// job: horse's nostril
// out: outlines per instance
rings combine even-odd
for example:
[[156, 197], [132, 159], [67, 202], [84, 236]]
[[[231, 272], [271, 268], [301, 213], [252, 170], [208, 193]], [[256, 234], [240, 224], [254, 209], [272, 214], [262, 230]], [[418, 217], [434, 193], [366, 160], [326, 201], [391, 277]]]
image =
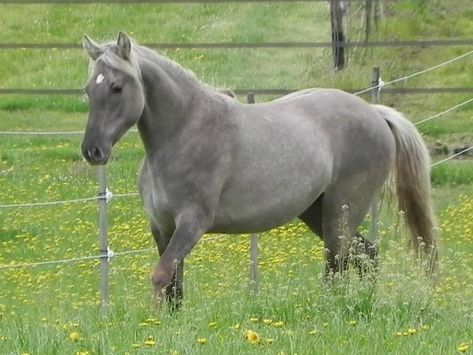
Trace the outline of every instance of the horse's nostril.
[[99, 162], [103, 160], [104, 154], [103, 156], [103, 152], [100, 148], [96, 147], [93, 147], [87, 151], [89, 157], [92, 161]]
[[83, 147], [82, 152], [84, 157], [88, 162], [92, 164], [97, 163], [101, 163], [104, 161], [105, 157], [103, 150], [98, 147], [94, 147], [88, 148]]

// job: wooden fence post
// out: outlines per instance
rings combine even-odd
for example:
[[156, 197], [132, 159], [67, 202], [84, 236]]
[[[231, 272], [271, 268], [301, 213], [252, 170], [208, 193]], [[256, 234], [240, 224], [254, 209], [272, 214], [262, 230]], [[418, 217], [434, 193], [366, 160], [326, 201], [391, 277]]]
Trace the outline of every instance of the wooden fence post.
[[[250, 290], [253, 294], [257, 294], [259, 289], [259, 281], [258, 258], [258, 234], [251, 234], [250, 239], [250, 267], [249, 274], [250, 280]], [[251, 104], [255, 104], [255, 97], [254, 93], [248, 93], [247, 98], [247, 103]]]
[[332, 44], [332, 53], [334, 66], [335, 70], [340, 70], [344, 68], [345, 62], [345, 37], [343, 27], [343, 10], [339, 0], [330, 0], [330, 16], [331, 22]]
[[368, 42], [371, 31], [372, 8], [372, 0], [365, 0], [365, 42]]
[[[369, 234], [370, 240], [373, 241], [377, 240], [378, 236], [379, 209], [379, 201], [378, 196], [375, 196], [372, 203], [371, 210], [371, 215], [372, 219]], [[379, 87], [378, 86], [380, 82], [380, 70], [378, 67], [374, 67], [372, 72], [371, 83], [371, 87], [374, 87], [371, 91], [371, 104], [378, 104]]]
[[109, 287], [108, 282], [109, 268], [108, 264], [109, 258], [108, 235], [107, 206], [109, 196], [109, 192], [107, 186], [106, 170], [105, 166], [99, 166], [97, 170], [98, 174], [99, 188], [98, 198], [99, 210], [99, 242], [101, 258], [100, 259], [100, 275], [101, 311], [103, 315], [108, 315], [109, 301]]

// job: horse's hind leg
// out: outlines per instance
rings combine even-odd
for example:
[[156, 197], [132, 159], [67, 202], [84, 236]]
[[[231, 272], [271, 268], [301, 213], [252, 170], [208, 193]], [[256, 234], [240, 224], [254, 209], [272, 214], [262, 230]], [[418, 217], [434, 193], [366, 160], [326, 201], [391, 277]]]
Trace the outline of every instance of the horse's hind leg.
[[306, 224], [311, 231], [319, 236], [323, 241], [323, 230], [322, 223], [323, 213], [322, 215], [323, 207], [323, 194], [318, 197], [316, 201], [305, 211], [301, 214], [298, 218]]
[[326, 251], [326, 274], [341, 273], [346, 269], [348, 261], [351, 257], [360, 270], [366, 267], [361, 265], [363, 254], [368, 256], [373, 261], [376, 256], [376, 247], [369, 241], [363, 238], [356, 230], [365, 217], [375, 193], [376, 193], [384, 180], [372, 181], [368, 179], [361, 179], [357, 181], [364, 181], [367, 183], [357, 184], [355, 179], [347, 180], [335, 183], [324, 194], [322, 219], [324, 243]]
[[[356, 232], [353, 243], [356, 255], [355, 254], [354, 264], [358, 269], [361, 277], [365, 274], [371, 269], [376, 270], [378, 265], [378, 248], [376, 244], [366, 239], [358, 232]], [[365, 255], [369, 261], [362, 259]]]
[[[323, 228], [323, 203], [324, 195], [322, 194], [310, 207], [299, 216], [299, 219], [305, 223], [313, 233], [317, 234], [324, 241]], [[375, 266], [377, 261], [377, 249], [376, 245], [362, 236], [359, 232], [356, 232], [353, 240], [353, 246], [357, 254], [362, 256], [365, 255], [374, 262]], [[367, 272], [367, 264], [358, 258], [355, 258], [354, 262], [356, 267], [359, 269], [361, 275]]]
[[[169, 305], [172, 312], [176, 311], [180, 308], [182, 304], [183, 292], [183, 270], [184, 264], [183, 259], [180, 263], [176, 264], [172, 280], [168, 286], [166, 286], [164, 290], [166, 299]], [[159, 251], [159, 255], [162, 256], [168, 245], [171, 238], [163, 235], [157, 226], [151, 221], [151, 231]]]

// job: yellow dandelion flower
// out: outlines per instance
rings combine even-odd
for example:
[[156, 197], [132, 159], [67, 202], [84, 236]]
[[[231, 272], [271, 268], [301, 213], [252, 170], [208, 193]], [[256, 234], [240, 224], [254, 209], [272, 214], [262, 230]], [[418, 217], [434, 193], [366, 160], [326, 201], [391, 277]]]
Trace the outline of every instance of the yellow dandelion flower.
[[256, 323], [260, 320], [256, 317], [251, 317], [250, 320], [251, 321], [249, 322]]
[[149, 336], [145, 342], [144, 340], [144, 345], [151, 346], [152, 346], [156, 345], [156, 341], [153, 336]]
[[464, 353], [468, 351], [470, 347], [470, 343], [463, 342], [465, 343], [461, 343], [457, 348], [457, 351]]
[[396, 332], [396, 336], [403, 336], [403, 332]]
[[417, 333], [417, 329], [413, 328], [409, 328], [407, 331], [409, 335], [413, 335]]
[[69, 335], [69, 339], [74, 342], [76, 342], [80, 340], [81, 338], [79, 333], [77, 332], [71, 332]]
[[253, 344], [258, 344], [261, 342], [261, 338], [259, 334], [251, 330], [247, 330], [244, 335], [246, 340], [250, 343]]
[[144, 321], [144, 322], [151, 325], [160, 325], [161, 322], [157, 319], [153, 318], [149, 318]]
[[274, 321], [271, 319], [263, 319], [262, 322], [267, 325], [269, 325]]
[[275, 322], [272, 324], [274, 327], [278, 327], [279, 328], [284, 326], [284, 322], [282, 321], [276, 321], [278, 322]]
[[205, 338], [198, 338], [197, 341], [197, 343], [201, 345], [205, 345], [207, 343], [207, 339]]

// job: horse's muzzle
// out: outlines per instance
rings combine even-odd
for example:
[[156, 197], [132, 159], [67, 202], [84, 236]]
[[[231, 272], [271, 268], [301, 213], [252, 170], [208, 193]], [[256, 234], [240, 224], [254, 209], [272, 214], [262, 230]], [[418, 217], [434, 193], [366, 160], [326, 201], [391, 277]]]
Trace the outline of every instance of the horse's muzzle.
[[83, 156], [89, 164], [94, 165], [103, 165], [107, 163], [108, 158], [108, 154], [105, 153], [104, 150], [97, 146], [87, 146], [83, 145], [82, 148], [82, 152]]

